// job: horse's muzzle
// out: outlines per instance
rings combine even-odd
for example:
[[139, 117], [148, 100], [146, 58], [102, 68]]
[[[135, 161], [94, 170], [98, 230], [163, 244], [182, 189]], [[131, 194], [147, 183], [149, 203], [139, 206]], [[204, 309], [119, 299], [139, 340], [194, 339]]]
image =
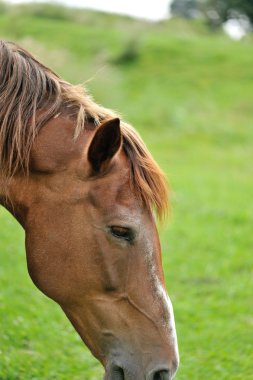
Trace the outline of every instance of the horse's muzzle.
[[176, 370], [171, 370], [167, 368], [161, 369], [154, 369], [146, 373], [141, 370], [137, 371], [139, 370], [129, 367], [123, 367], [113, 364], [108, 367], [108, 368], [105, 375], [104, 380], [172, 380]]

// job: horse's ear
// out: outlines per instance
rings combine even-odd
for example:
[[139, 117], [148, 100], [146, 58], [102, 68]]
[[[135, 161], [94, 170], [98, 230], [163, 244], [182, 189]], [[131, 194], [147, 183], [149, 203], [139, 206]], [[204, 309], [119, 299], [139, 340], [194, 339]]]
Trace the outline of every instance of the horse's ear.
[[120, 127], [120, 121], [117, 117], [104, 123], [99, 127], [94, 136], [90, 144], [88, 151], [88, 159], [92, 167], [93, 172], [97, 173], [101, 172], [110, 161], [120, 148], [122, 139]]

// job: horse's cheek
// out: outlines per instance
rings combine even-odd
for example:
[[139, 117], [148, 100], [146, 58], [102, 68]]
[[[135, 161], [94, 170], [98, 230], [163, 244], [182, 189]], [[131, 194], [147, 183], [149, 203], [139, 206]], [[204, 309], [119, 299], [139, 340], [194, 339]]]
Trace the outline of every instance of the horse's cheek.
[[47, 296], [55, 301], [61, 305], [70, 295], [64, 289], [64, 273], [62, 270], [60, 274], [60, 269], [56, 260], [55, 262], [50, 259], [52, 253], [43, 248], [43, 243], [35, 247], [33, 243], [33, 239], [29, 239], [29, 237], [26, 237], [27, 268], [30, 276], [33, 282], [38, 289]]

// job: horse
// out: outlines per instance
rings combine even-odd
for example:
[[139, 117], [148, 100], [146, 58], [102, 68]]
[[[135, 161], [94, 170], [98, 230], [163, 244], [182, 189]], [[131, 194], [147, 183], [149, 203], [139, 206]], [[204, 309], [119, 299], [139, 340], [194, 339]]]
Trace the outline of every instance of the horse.
[[97, 104], [81, 85], [70, 85], [26, 50], [12, 42], [0, 41], [0, 202], [16, 219], [24, 229], [28, 272], [35, 285], [46, 295], [58, 303], [83, 341], [105, 369], [104, 380], [169, 380], [175, 376], [179, 361], [177, 338], [172, 305], [166, 290], [162, 264], [160, 244], [155, 220], [164, 218], [168, 205], [167, 187], [165, 176], [151, 155], [138, 133], [132, 126], [121, 120], [115, 112]]

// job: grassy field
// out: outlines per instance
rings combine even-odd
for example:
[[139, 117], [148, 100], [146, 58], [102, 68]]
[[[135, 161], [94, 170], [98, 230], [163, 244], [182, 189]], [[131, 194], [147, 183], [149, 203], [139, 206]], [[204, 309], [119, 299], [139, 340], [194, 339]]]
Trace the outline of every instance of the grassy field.
[[[174, 304], [181, 357], [181, 365], [177, 376], [177, 380], [253, 380], [253, 198], [253, 109], [252, 104], [253, 82], [253, 39], [249, 36], [241, 42], [233, 42], [221, 33], [211, 34], [199, 23], [189, 23], [178, 20], [154, 24], [89, 12], [55, 12], [55, 15], [30, 8], [30, 12], [16, 8], [0, 15], [0, 37], [17, 41], [40, 57], [43, 61], [71, 82], [84, 82], [99, 103], [117, 110], [138, 129], [153, 154], [168, 176], [171, 185], [172, 221], [161, 228], [164, 267], [169, 293]], [[33, 285], [27, 274], [24, 247], [24, 234], [18, 224], [4, 209], [0, 209], [0, 380], [82, 380], [99, 380], [102, 376], [102, 369], [84, 346], [57, 305], [42, 295]]]

